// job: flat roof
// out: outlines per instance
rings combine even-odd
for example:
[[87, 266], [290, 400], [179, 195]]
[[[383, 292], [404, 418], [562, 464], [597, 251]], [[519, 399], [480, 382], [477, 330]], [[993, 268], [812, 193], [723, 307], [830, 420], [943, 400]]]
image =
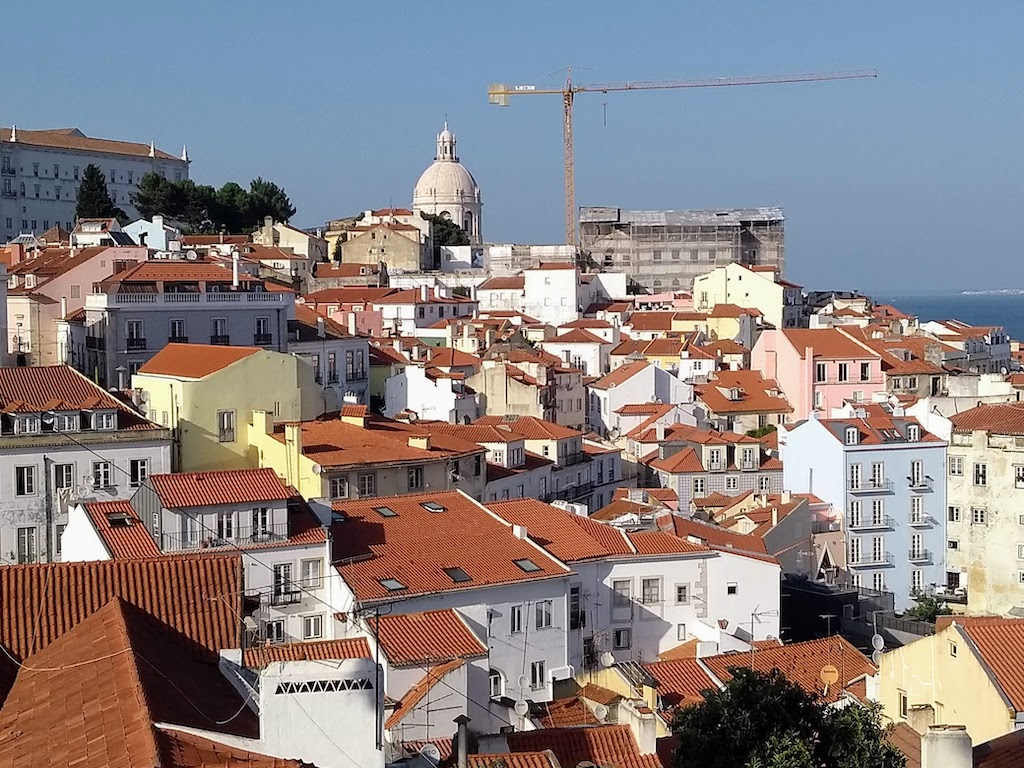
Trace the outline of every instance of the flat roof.
[[657, 226], [674, 225], [697, 225], [738, 226], [746, 222], [784, 221], [784, 215], [781, 207], [649, 211], [629, 210], [611, 207], [582, 207], [580, 211], [580, 223], [612, 223]]

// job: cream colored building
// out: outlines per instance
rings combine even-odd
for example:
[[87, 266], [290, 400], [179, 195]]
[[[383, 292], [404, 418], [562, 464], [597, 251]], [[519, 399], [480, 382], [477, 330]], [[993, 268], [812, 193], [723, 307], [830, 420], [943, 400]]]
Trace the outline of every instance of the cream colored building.
[[466, 232], [472, 245], [482, 244], [481, 212], [482, 204], [480, 188], [473, 176], [459, 161], [456, 149], [456, 136], [449, 130], [446, 120], [443, 130], [437, 137], [437, 147], [434, 161], [423, 173], [416, 184], [413, 193], [413, 212], [437, 215], [455, 222]]
[[304, 358], [254, 347], [213, 346], [198, 344], [168, 344], [142, 367], [132, 378], [132, 386], [149, 419], [173, 430], [175, 435], [173, 467], [180, 472], [253, 468], [260, 466], [251, 436], [253, 411], [268, 411], [274, 421], [295, 421], [320, 415], [322, 402], [320, 386], [314, 381], [313, 367]]
[[945, 590], [952, 599], [966, 597], [968, 614], [1005, 614], [1016, 608], [1024, 608], [1024, 403], [981, 405], [951, 416], [952, 428], [947, 461], [947, 576]]
[[1019, 674], [1019, 663], [1024, 650], [1024, 619], [940, 617], [936, 633], [883, 654], [879, 674], [879, 689], [885, 718], [893, 722], [905, 722], [923, 735], [931, 724], [956, 724], [965, 726], [975, 745], [1024, 727], [1024, 682]]
[[418, 271], [430, 267], [432, 258], [420, 229], [412, 225], [389, 221], [364, 226], [355, 226], [349, 230], [347, 240], [342, 243], [342, 262], [348, 264], [359, 264], [376, 265], [382, 263], [386, 264], [389, 272], [404, 271]]
[[317, 234], [313, 234], [284, 223], [275, 222], [271, 217], [265, 217], [263, 225], [252, 236], [255, 244], [271, 247], [275, 246], [295, 255], [305, 257], [309, 265], [328, 260], [328, 242], [317, 230]]
[[709, 313], [719, 304], [728, 304], [759, 310], [767, 323], [777, 328], [799, 327], [802, 302], [802, 293], [800, 287], [781, 279], [777, 271], [771, 268], [752, 268], [733, 262], [716, 268], [694, 279], [693, 290], [694, 310]]

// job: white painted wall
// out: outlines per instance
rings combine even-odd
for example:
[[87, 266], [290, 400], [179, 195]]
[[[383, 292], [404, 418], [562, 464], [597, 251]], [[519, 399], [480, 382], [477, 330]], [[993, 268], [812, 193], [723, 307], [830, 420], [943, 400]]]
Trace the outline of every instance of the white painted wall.
[[61, 537], [61, 562], [102, 561], [112, 559], [110, 554], [87, 514], [83, 504], [73, 504], [68, 511], [68, 524]]

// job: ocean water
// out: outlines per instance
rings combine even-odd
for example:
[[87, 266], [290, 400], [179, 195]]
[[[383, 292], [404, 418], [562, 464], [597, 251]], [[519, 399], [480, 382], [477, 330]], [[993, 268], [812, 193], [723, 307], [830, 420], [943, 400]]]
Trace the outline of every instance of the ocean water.
[[934, 320], [957, 319], [970, 324], [984, 326], [1002, 325], [1011, 338], [1024, 341], [1024, 294], [1016, 294], [992, 292], [937, 295], [912, 295], [872, 296], [876, 302], [890, 303], [902, 311], [915, 315], [923, 322]]

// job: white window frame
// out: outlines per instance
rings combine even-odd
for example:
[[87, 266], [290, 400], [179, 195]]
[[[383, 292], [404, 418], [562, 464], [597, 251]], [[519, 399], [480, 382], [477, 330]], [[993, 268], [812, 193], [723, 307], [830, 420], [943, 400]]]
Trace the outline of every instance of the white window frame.
[[217, 415], [218, 443], [231, 443], [237, 441], [237, 427], [236, 414], [235, 410], [218, 410]]
[[304, 640], [310, 640], [321, 639], [323, 636], [323, 614], [310, 614], [302, 617], [302, 631]]
[[32, 496], [36, 495], [36, 465], [15, 466], [15, 495], [21, 497]]
[[[662, 602], [662, 579], [659, 577], [643, 577], [641, 580], [641, 603], [645, 605], [660, 605]], [[653, 585], [654, 591], [649, 595], [649, 588]]]
[[[679, 583], [675, 585], [675, 605], [688, 605], [690, 601], [690, 583]], [[682, 592], [682, 599], [680, 599], [680, 595]]]
[[75, 484], [75, 465], [71, 463], [54, 464], [54, 486], [56, 490], [74, 488]]
[[509, 613], [509, 630], [510, 634], [518, 634], [523, 632], [523, 605], [511, 605]]
[[129, 460], [129, 471], [130, 477], [129, 486], [132, 488], [139, 488], [144, 484], [149, 474], [149, 458], [137, 458]]
[[331, 499], [349, 499], [349, 481], [346, 475], [331, 477], [329, 480], [329, 493]]
[[547, 687], [546, 660], [538, 660], [531, 663], [530, 680], [530, 686], [532, 690], [540, 690]]
[[321, 587], [323, 582], [323, 560], [320, 558], [309, 558], [300, 560], [300, 578], [304, 587], [313, 589], [317, 589]]
[[963, 476], [964, 472], [964, 457], [960, 456], [948, 456], [948, 474], [951, 476]]
[[112, 472], [113, 466], [111, 462], [105, 461], [94, 461], [92, 464], [92, 481], [94, 489], [100, 489], [112, 487]]
[[549, 600], [540, 600], [535, 605], [535, 626], [537, 630], [553, 627], [553, 601]]
[[628, 628], [617, 628], [612, 630], [613, 644], [613, 650], [627, 650], [631, 648], [631, 630]]

